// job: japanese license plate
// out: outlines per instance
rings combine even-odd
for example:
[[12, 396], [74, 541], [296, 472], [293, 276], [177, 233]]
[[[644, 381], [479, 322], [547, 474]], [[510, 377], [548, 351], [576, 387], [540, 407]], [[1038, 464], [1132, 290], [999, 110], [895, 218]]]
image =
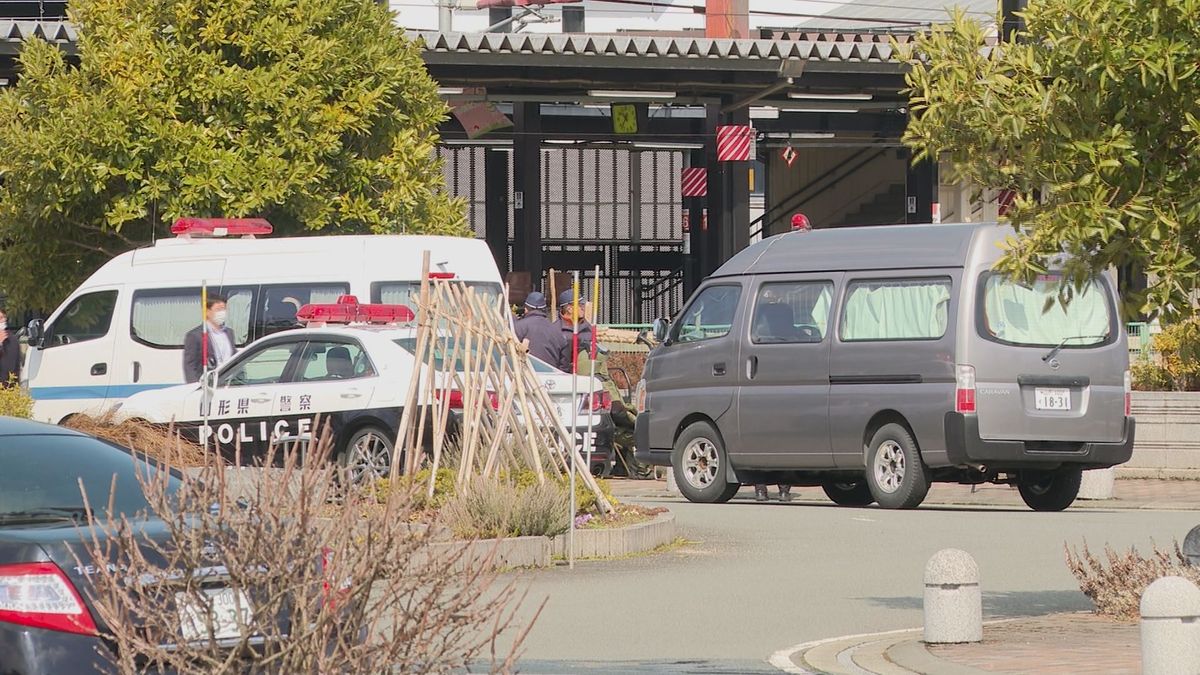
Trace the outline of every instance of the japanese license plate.
[[1035, 407], [1037, 410], [1058, 411], [1067, 411], [1071, 410], [1071, 393], [1069, 389], [1065, 388], [1035, 388]]
[[243, 625], [250, 625], [252, 618], [252, 608], [249, 600], [244, 593], [229, 588], [205, 590], [210, 607], [206, 607], [188, 593], [176, 593], [176, 600], [181, 622], [181, 637], [189, 642], [209, 639], [207, 625], [207, 613], [211, 611], [215, 639], [219, 640], [240, 637], [239, 616]]

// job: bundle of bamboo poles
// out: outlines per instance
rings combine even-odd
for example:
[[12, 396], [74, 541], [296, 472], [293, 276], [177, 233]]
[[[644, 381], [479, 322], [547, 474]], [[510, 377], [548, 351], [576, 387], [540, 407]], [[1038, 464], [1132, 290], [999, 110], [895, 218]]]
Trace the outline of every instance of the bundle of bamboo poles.
[[[600, 512], [609, 513], [612, 509], [576, 448], [573, 430], [569, 432], [529, 361], [526, 345], [515, 338], [505, 295], [493, 300], [477, 294], [474, 289], [450, 280], [430, 278], [426, 253], [417, 305], [416, 365], [404, 403], [395, 456], [404, 456], [404, 473], [411, 475], [427, 461], [432, 469], [427, 490], [432, 497], [438, 467], [447, 466], [447, 452], [455, 452], [456, 488], [465, 488], [477, 477], [496, 477], [500, 472], [532, 469], [543, 484], [550, 473], [558, 477], [570, 471], [573, 456], [577, 475], [595, 495]], [[456, 430], [451, 424], [451, 391], [462, 397], [461, 417]], [[400, 462], [392, 462], [393, 481], [400, 470]]]

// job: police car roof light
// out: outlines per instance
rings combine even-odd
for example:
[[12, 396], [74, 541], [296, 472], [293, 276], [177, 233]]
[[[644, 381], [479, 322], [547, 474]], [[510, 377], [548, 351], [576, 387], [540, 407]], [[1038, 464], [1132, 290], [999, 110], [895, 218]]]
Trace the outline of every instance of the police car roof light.
[[335, 304], [309, 304], [302, 307], [297, 314], [298, 321], [309, 323], [358, 323], [381, 324], [408, 323], [415, 320], [415, 314], [408, 306], [396, 304], [360, 304], [356, 296], [350, 295], [341, 295]]
[[266, 220], [261, 218], [188, 218], [178, 218], [170, 229], [173, 235], [188, 237], [212, 237], [241, 236], [252, 238], [257, 235], [271, 235], [274, 227]]
[[429, 275], [430, 279], [443, 280], [452, 279], [456, 279], [456, 274], [452, 272], [430, 272]]

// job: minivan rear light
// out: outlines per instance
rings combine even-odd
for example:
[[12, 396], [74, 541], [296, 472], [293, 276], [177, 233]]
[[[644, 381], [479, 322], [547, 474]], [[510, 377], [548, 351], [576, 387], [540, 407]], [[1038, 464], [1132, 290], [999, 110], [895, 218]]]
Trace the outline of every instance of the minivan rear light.
[[1132, 384], [1131, 373], [1127, 370], [1124, 374], [1124, 413], [1126, 417], [1130, 417], [1132, 414]]
[[0, 622], [86, 635], [95, 635], [98, 631], [91, 615], [77, 592], [58, 566], [51, 562], [0, 565]]
[[956, 383], [955, 412], [963, 414], [971, 414], [976, 413], [976, 376], [975, 369], [968, 365], [956, 365]]

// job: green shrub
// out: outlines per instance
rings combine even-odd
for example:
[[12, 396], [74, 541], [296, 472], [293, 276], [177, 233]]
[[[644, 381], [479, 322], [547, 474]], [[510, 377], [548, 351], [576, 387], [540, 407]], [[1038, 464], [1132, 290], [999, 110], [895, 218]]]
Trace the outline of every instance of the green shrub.
[[1170, 391], [1200, 391], [1200, 319], [1193, 318], [1174, 324], [1165, 326], [1162, 331], [1153, 337], [1153, 345], [1158, 354], [1158, 362], [1169, 381]]
[[[418, 509], [433, 508], [438, 508], [455, 495], [455, 474], [453, 469], [443, 467], [438, 469], [434, 484], [434, 491], [432, 499], [428, 498], [427, 487], [430, 479], [431, 471], [428, 467], [410, 476], [403, 476], [400, 480], [400, 489], [413, 491], [414, 507]], [[376, 484], [376, 498], [381, 503], [385, 502], [392, 489], [389, 479], [380, 479]]]
[[515, 481], [500, 479], [479, 479], [463, 492], [448, 500], [442, 508], [443, 520], [459, 538], [494, 538], [510, 536], [555, 536], [568, 530], [568, 493], [551, 480], [542, 485], [518, 486]]
[[10, 387], [0, 387], [0, 416], [7, 416], [28, 419], [32, 417], [33, 401], [29, 394], [14, 382]]
[[1142, 357], [1131, 363], [1130, 367], [1132, 384], [1132, 388], [1137, 391], [1170, 391], [1173, 387], [1170, 375], [1164, 367], [1146, 357]]

